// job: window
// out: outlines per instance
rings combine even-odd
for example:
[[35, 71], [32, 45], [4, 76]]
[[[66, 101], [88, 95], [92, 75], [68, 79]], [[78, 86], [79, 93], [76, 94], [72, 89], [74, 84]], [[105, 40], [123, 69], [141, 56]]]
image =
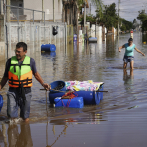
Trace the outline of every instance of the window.
[[19, 7], [22, 7], [24, 5], [20, 4], [19, 3]]

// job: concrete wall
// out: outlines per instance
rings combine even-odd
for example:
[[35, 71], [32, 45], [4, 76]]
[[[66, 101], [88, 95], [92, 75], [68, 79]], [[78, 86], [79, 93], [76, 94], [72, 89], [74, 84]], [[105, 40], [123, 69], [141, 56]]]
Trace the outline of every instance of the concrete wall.
[[[102, 27], [100, 26], [96, 26], [96, 36], [97, 38], [101, 38], [102, 36]], [[91, 34], [90, 35], [91, 37], [95, 37], [95, 25], [92, 25], [91, 30]]]
[[[46, 14], [45, 17], [46, 20], [53, 20], [53, 0], [44, 0], [44, 10]], [[24, 8], [27, 8], [37, 10], [42, 11], [42, 0], [24, 0]], [[62, 0], [54, 0], [55, 4], [55, 19], [56, 21], [59, 20], [61, 21], [62, 17]], [[24, 15], [27, 15], [27, 20], [28, 20], [32, 19], [32, 15], [33, 16], [31, 11], [25, 10], [24, 11]], [[38, 12], [35, 12], [35, 20], [41, 20], [42, 18], [42, 13]]]
[[0, 41], [4, 41], [4, 16], [2, 15], [0, 15]]
[[5, 60], [6, 55], [5, 48], [5, 43], [4, 42], [0, 42], [0, 61]]

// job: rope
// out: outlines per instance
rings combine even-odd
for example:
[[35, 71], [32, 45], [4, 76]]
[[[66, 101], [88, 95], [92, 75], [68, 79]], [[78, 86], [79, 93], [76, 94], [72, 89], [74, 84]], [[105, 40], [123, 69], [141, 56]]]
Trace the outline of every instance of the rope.
[[[61, 97], [61, 100], [64, 107], [69, 107], [71, 100], [72, 99], [78, 96], [78, 94], [74, 92], [70, 91], [71, 92], [68, 92], [64, 95]], [[65, 105], [62, 99], [68, 99], [66, 106]]]

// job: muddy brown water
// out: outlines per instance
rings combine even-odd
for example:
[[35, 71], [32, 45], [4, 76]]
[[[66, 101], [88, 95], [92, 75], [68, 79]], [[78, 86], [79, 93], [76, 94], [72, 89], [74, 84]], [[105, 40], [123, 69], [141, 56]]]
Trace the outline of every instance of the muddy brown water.
[[[111, 36], [107, 37], [105, 42], [98, 41], [98, 44], [91, 44], [85, 45], [81, 44], [77, 45], [69, 44], [66, 49], [61, 39], [60, 47], [58, 44], [57, 47], [56, 54], [33, 52], [30, 45], [28, 49], [28, 54], [35, 59], [38, 72], [39, 72], [44, 80], [48, 83], [57, 80], [61, 80], [65, 81], [72, 80], [86, 81], [84, 80], [103, 81], [104, 83], [104, 90], [108, 90], [108, 93], [104, 93], [103, 98], [99, 105], [86, 105], [83, 109], [67, 108], [54, 108], [50, 106], [49, 101], [46, 108], [46, 94], [44, 91], [40, 91], [41, 86], [34, 78], [33, 80], [31, 110], [30, 119], [30, 123], [22, 123], [11, 125], [3, 123], [6, 119], [6, 95], [8, 87], [7, 84], [1, 92], [4, 98], [4, 104], [0, 116], [1, 123], [0, 128], [0, 143], [1, 147], [8, 146], [29, 147], [33, 146], [38, 147], [42, 146], [47, 147], [51, 146], [56, 147], [62, 146], [67, 147], [98, 147], [96, 146], [105, 147], [122, 147], [126, 146], [135, 147], [141, 146], [142, 147], [146, 147], [147, 142], [146, 138], [147, 134], [147, 69], [147, 56], [144, 57], [135, 51], [134, 66], [134, 70], [130, 72], [129, 65], [125, 72], [122, 68], [123, 64], [122, 57], [123, 59], [124, 49], [120, 54], [118, 51], [118, 46], [122, 45], [127, 42], [130, 34], [122, 34], [119, 38]], [[143, 43], [146, 36], [142, 36], [141, 33], [134, 33], [134, 42], [137, 48], [147, 55], [147, 45]], [[5, 62], [0, 62], [0, 78], [2, 77], [5, 66]]]

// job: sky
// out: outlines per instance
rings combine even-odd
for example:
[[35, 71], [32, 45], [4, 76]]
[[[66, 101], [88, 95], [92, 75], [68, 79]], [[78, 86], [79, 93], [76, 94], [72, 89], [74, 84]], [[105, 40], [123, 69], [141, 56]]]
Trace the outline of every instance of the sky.
[[[144, 9], [145, 9], [146, 14], [147, 12], [147, 0], [120, 0], [119, 8], [120, 8], [120, 14], [119, 12], [120, 17], [125, 19], [129, 21], [134, 21], [132, 20], [137, 19], [138, 13], [139, 15], [138, 11], [140, 11]], [[119, 0], [102, 0], [104, 5], [109, 5], [113, 3], [117, 4], [116, 5], [117, 12], [118, 10], [118, 2]], [[93, 7], [92, 10], [92, 14], [96, 13], [94, 11], [94, 6], [91, 7]]]

